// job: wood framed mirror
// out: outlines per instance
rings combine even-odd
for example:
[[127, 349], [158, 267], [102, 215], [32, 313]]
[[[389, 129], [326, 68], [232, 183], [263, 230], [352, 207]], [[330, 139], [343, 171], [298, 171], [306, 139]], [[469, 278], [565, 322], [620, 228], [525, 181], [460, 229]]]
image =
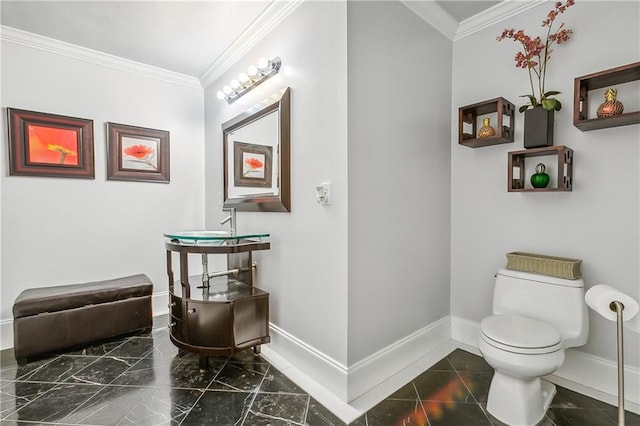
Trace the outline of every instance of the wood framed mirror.
[[223, 208], [234, 208], [241, 211], [290, 212], [290, 88], [281, 90], [279, 97], [272, 103], [255, 107], [222, 124], [223, 136], [224, 190], [224, 201]]

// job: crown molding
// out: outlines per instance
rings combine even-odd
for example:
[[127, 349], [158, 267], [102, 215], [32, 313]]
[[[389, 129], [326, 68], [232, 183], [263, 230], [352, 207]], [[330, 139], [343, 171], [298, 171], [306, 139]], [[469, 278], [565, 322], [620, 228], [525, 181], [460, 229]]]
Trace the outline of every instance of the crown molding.
[[175, 84], [202, 90], [202, 86], [197, 78], [190, 76], [122, 58], [69, 43], [38, 35], [3, 25], [0, 28], [0, 40], [36, 49], [111, 68]]
[[453, 18], [433, 0], [420, 1], [412, 0], [398, 0], [423, 20], [428, 23], [449, 39], [453, 41], [457, 41], [483, 29], [521, 13], [538, 5], [546, 2], [548, 0], [504, 0], [500, 3], [459, 23]]
[[459, 24], [443, 9], [432, 0], [426, 1], [421, 1], [401, 0], [399, 1], [423, 20], [428, 23], [450, 40], [454, 39]]
[[505, 0], [500, 3], [461, 22], [458, 26], [453, 39], [455, 41], [459, 40], [483, 29], [526, 11], [546, 1], [544, 0]]
[[235, 65], [245, 54], [288, 16], [299, 6], [305, 1], [303, 0], [291, 0], [287, 1], [272, 1], [262, 14], [248, 27], [242, 33], [209, 67], [201, 76], [200, 80], [202, 87], [206, 88], [223, 75], [230, 67]]

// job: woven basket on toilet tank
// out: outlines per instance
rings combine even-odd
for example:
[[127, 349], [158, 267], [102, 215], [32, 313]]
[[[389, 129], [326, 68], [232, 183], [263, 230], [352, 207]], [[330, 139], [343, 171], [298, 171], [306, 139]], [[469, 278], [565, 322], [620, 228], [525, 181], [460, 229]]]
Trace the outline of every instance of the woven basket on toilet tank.
[[535, 273], [539, 274], [552, 276], [567, 279], [579, 279], [582, 275], [580, 269], [582, 261], [583, 260], [520, 252], [512, 252], [506, 254], [508, 261], [506, 268], [512, 270]]

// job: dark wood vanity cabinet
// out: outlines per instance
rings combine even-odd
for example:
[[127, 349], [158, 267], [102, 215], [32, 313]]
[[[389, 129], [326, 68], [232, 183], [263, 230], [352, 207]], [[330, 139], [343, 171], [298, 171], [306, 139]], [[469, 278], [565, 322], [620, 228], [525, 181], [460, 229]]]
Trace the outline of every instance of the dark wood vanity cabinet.
[[259, 289], [234, 280], [223, 277], [215, 279], [219, 282], [212, 285], [209, 290], [198, 291], [198, 299], [184, 299], [176, 292], [170, 293], [171, 305], [171, 328], [170, 337], [173, 343], [186, 350], [208, 356], [213, 355], [229, 355], [239, 350], [254, 347], [270, 341], [268, 325], [269, 313], [269, 294]]
[[[253, 285], [253, 271], [252, 250], [267, 250], [271, 247], [269, 242], [236, 239], [225, 241], [221, 244], [194, 244], [173, 240], [166, 242], [167, 258], [167, 272], [169, 277], [170, 339], [180, 350], [199, 354], [201, 367], [207, 368], [209, 356], [230, 355], [250, 347], [259, 354], [261, 344], [270, 343], [269, 326], [269, 293]], [[206, 256], [210, 254], [227, 254], [228, 271], [206, 274]], [[203, 256], [203, 274], [189, 276], [188, 267], [188, 255], [199, 254]], [[180, 279], [175, 282], [172, 266], [172, 255], [175, 251], [180, 255]]]

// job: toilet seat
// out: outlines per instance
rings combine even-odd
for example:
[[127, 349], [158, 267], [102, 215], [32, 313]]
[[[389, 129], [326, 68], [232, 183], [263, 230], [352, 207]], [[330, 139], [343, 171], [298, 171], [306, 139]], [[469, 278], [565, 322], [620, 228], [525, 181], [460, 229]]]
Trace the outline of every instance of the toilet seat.
[[503, 315], [495, 315], [484, 318], [481, 323], [481, 338], [489, 345], [508, 352], [527, 355], [538, 355], [552, 353], [562, 350], [561, 336], [557, 330], [552, 326], [546, 323], [533, 319], [511, 314], [505, 314]]

